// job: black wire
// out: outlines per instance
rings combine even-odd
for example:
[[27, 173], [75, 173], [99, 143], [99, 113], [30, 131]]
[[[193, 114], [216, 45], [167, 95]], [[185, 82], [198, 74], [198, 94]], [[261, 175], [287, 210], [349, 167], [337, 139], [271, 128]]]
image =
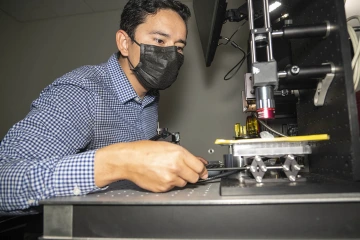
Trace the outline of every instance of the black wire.
[[[240, 69], [245, 60], [244, 56], [228, 73], [224, 76], [224, 80], [227, 81], [234, 77]], [[231, 75], [231, 76], [227, 78], [227, 76], [237, 67], [238, 65], [238, 67], [235, 72], [235, 73]]]
[[222, 173], [219, 174], [212, 177], [210, 177], [206, 179], [202, 179], [197, 181], [197, 183], [201, 183], [210, 181], [216, 179], [224, 177], [231, 175], [240, 171], [241, 170], [235, 170], [233, 171], [229, 171]]
[[[231, 69], [229, 71], [224, 77], [225, 82], [226, 81], [229, 80], [235, 76], [238, 72], [245, 61], [245, 60], [247, 56], [245, 53], [245, 51], [240, 48], [235, 42], [230, 43], [236, 48], [240, 50], [243, 54], [243, 56], [239, 62]], [[230, 73], [234, 71], [235, 68], [237, 68], [235, 72], [229, 77], [227, 77]]]
[[[230, 40], [234, 37], [234, 36], [239, 30], [246, 22], [248, 20], [244, 19], [243, 23], [236, 29], [230, 37], [231, 38], [227, 38], [221, 37], [221, 39], [225, 39], [227, 41], [224, 43], [219, 43], [218, 46], [225, 45], [227, 45], [230, 41], [231, 43], [231, 45], [237, 48], [241, 51], [242, 51], [243, 55], [243, 56], [239, 62], [224, 76], [224, 80], [230, 80], [233, 76], [237, 74], [237, 73], [241, 67], [245, 60], [246, 56], [245, 52], [233, 41]], [[238, 66], [239, 66], [238, 68], [232, 76], [228, 78], [226, 77]]]
[[221, 39], [225, 39], [226, 41], [226, 43], [222, 43], [218, 44], [218, 46], [225, 45], [227, 45], [231, 40], [234, 36], [246, 22], [248, 20], [244, 20], [242, 24], [236, 29], [230, 37], [231, 38], [225, 38], [221, 37]]

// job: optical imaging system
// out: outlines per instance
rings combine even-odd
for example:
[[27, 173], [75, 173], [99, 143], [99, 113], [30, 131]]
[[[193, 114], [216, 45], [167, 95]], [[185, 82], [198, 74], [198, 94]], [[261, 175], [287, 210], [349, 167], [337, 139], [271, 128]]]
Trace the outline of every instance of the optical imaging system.
[[[229, 149], [222, 160], [208, 164], [210, 179], [165, 193], [154, 193], [148, 192], [127, 181], [114, 183], [105, 191], [77, 197], [61, 197], [42, 201], [44, 208], [44, 239], [149, 239], [248, 239], [355, 238], [360, 237], [360, 158], [359, 123], [355, 95], [351, 59], [353, 54], [348, 33], [343, 0], [249, 0], [235, 9], [227, 9], [227, 0], [192, 0], [205, 59], [206, 66], [210, 68], [219, 45], [229, 45], [241, 50], [242, 58], [238, 66], [247, 60], [247, 73], [243, 76], [235, 75], [230, 81], [240, 81], [244, 88], [239, 90], [243, 100], [239, 104], [239, 111], [247, 115], [245, 126], [234, 122], [234, 139], [217, 139], [215, 143]], [[248, 45], [243, 49], [229, 37], [221, 36], [222, 26], [228, 22], [240, 22], [238, 32], [249, 36]], [[180, 133], [173, 133], [161, 128], [153, 140], [167, 139], [179, 145]]]

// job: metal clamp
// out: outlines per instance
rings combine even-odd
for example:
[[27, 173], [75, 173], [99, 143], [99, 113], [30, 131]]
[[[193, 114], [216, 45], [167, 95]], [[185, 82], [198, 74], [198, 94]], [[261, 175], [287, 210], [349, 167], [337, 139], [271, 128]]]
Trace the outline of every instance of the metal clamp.
[[290, 181], [296, 181], [296, 177], [298, 172], [300, 171], [301, 167], [296, 161], [294, 156], [292, 155], [288, 155], [286, 158], [285, 163], [284, 161], [283, 169], [286, 175]]
[[330, 62], [331, 66], [332, 73], [328, 73], [325, 77], [325, 78], [319, 81], [318, 83], [314, 97], [314, 105], [317, 106], [323, 106], [329, 88], [335, 76], [335, 68], [333, 64], [331, 63]]
[[173, 132], [175, 133], [169, 132], [167, 128], [159, 128], [158, 126], [157, 132], [159, 133], [148, 140], [159, 141], [166, 141], [171, 142], [176, 144], [180, 144], [180, 133], [178, 132]]
[[260, 156], [255, 156], [250, 167], [250, 171], [257, 182], [262, 182], [263, 177], [265, 174], [267, 170], [267, 168], [263, 161], [262, 160]]

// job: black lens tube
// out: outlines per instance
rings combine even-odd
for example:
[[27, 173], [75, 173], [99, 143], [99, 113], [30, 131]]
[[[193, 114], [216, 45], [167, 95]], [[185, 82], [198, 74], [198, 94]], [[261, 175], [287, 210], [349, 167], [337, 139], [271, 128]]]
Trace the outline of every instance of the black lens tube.
[[326, 37], [330, 34], [331, 28], [331, 24], [326, 22], [321, 24], [309, 25], [289, 26], [283, 27], [282, 31], [275, 31], [272, 33], [272, 37], [276, 38], [278, 37], [282, 37], [286, 39], [307, 38], [311, 38]]
[[284, 89], [308, 89], [315, 88], [319, 79], [323, 79], [326, 75], [330, 73], [334, 73], [333, 64], [323, 64], [325, 65], [302, 66], [290, 66], [286, 67], [285, 71], [280, 72], [278, 73], [279, 81], [279, 90]]

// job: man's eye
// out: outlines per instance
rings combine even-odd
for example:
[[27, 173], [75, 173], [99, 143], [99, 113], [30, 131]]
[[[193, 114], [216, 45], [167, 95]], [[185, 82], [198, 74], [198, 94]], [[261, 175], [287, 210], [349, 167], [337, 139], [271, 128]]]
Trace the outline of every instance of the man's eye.
[[164, 41], [160, 39], [154, 38], [156, 39], [154, 39], [156, 43], [160, 44], [164, 44]]
[[184, 48], [182, 47], [177, 47], [177, 51], [181, 53], [183, 53]]

